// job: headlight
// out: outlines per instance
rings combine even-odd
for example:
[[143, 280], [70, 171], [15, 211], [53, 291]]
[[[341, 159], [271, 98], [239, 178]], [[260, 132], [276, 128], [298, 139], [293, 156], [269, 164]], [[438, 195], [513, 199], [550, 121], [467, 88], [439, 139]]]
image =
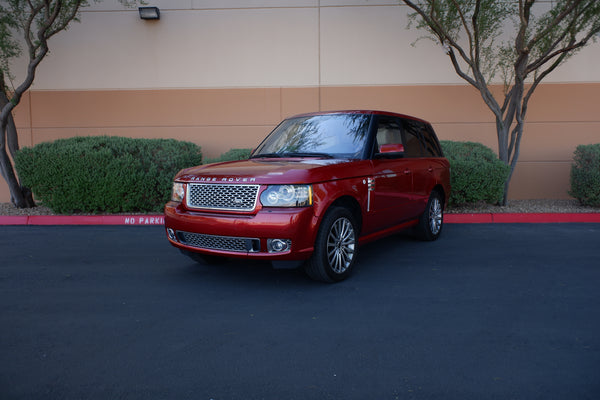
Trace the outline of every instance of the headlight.
[[271, 185], [261, 194], [260, 199], [262, 205], [266, 207], [303, 207], [312, 205], [312, 187], [309, 185]]
[[186, 183], [174, 182], [173, 187], [172, 193], [171, 200], [177, 202], [181, 202], [183, 199], [185, 194], [186, 188]]

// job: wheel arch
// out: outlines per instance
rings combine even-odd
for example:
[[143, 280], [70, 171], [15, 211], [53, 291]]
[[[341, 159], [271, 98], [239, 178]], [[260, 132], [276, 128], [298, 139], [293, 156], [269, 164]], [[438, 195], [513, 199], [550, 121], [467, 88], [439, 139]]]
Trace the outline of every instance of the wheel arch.
[[358, 232], [360, 232], [362, 227], [362, 210], [360, 205], [358, 201], [353, 197], [349, 195], [345, 195], [338, 198], [331, 203], [327, 208], [326, 212], [334, 207], [342, 207], [348, 209], [354, 216], [356, 220], [358, 227]]
[[435, 192], [434, 191], [439, 193], [443, 200], [443, 209], [444, 207], [444, 210], [447, 205], [449, 198], [449, 193], [446, 193], [446, 192], [442, 184], [438, 183], [433, 187], [433, 188], [431, 192]]

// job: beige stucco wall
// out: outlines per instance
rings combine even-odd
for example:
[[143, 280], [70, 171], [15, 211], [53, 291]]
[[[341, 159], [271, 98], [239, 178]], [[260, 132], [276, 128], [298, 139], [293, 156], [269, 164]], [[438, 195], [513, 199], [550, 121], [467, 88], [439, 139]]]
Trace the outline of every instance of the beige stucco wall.
[[[233, 147], [252, 147], [284, 117], [304, 111], [365, 108], [390, 110], [420, 116], [432, 122], [442, 140], [474, 140], [497, 149], [493, 119], [476, 91], [458, 78], [443, 51], [425, 39], [412, 46], [419, 34], [406, 28], [407, 8], [392, 0], [165, 0], [149, 2], [161, 8], [161, 21], [140, 21], [136, 9], [125, 9], [115, 0], [98, 3], [82, 12], [81, 22], [51, 40], [51, 54], [41, 63], [34, 85], [15, 112], [22, 146], [76, 135], [122, 135], [134, 137], [166, 137], [193, 141], [201, 145], [206, 157], [213, 157]], [[549, 77], [532, 99], [519, 162], [510, 191], [510, 198], [567, 198], [570, 161], [577, 144], [600, 142], [600, 119], [596, 112], [600, 99], [600, 43], [583, 50]], [[18, 81], [26, 63], [24, 58], [13, 65]], [[8, 201], [8, 188], [0, 181], [0, 201]]]
[[[239, 88], [377, 85], [426, 85], [465, 84], [455, 73], [441, 47], [427, 40], [420, 40], [413, 46], [422, 33], [406, 29], [408, 9], [397, 0], [158, 0], [147, 3], [161, 7], [160, 21], [144, 21], [139, 18], [137, 10], [124, 8], [115, 0], [105, 0], [83, 10], [80, 24], [72, 24], [68, 31], [61, 33], [50, 41], [51, 54], [40, 64], [33, 90], [52, 90], [194, 88]], [[600, 82], [600, 43], [583, 50], [570, 62], [559, 68], [545, 82]], [[14, 69], [18, 77], [23, 73], [25, 59]]]

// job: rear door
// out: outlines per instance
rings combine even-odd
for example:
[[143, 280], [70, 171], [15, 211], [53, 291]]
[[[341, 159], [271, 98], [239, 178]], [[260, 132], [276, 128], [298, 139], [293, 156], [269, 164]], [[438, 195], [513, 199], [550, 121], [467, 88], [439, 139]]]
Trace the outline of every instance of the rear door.
[[441, 151], [439, 143], [429, 130], [431, 127], [426, 123], [417, 120], [405, 119], [403, 125], [405, 137], [414, 142], [412, 148], [406, 152], [406, 157], [413, 160], [413, 198], [415, 202], [417, 215], [419, 215], [424, 211], [435, 181], [436, 169], [441, 168], [437, 158], [441, 156]]

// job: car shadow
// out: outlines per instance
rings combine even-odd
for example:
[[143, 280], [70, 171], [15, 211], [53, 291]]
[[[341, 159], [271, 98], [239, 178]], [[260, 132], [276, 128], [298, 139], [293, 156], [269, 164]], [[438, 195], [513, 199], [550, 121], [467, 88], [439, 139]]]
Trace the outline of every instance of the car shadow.
[[303, 268], [291, 269], [274, 269], [270, 262], [240, 259], [228, 259], [224, 262], [217, 265], [212, 265], [196, 262], [182, 255], [182, 261], [178, 267], [170, 272], [171, 276], [175, 279], [181, 279], [200, 284], [220, 284], [226, 283], [233, 286], [238, 285], [243, 285], [259, 287], [262, 286], [300, 286], [311, 285], [313, 282], [304, 273]]
[[[311, 280], [305, 273], [302, 266], [294, 269], [276, 269], [267, 261], [239, 259], [230, 258], [218, 265], [212, 265], [196, 262], [183, 255], [177, 254], [178, 260], [178, 266], [169, 268], [169, 274], [173, 279], [194, 282], [198, 284], [218, 284], [243, 285], [260, 287], [267, 286], [302, 287], [327, 287], [331, 285]], [[335, 285], [343, 285], [359, 279], [373, 280], [386, 279], [386, 274], [390, 274], [390, 266], [396, 269], [406, 263], [402, 262], [422, 243], [408, 233], [398, 233], [367, 244], [361, 245], [353, 274], [346, 280]]]

